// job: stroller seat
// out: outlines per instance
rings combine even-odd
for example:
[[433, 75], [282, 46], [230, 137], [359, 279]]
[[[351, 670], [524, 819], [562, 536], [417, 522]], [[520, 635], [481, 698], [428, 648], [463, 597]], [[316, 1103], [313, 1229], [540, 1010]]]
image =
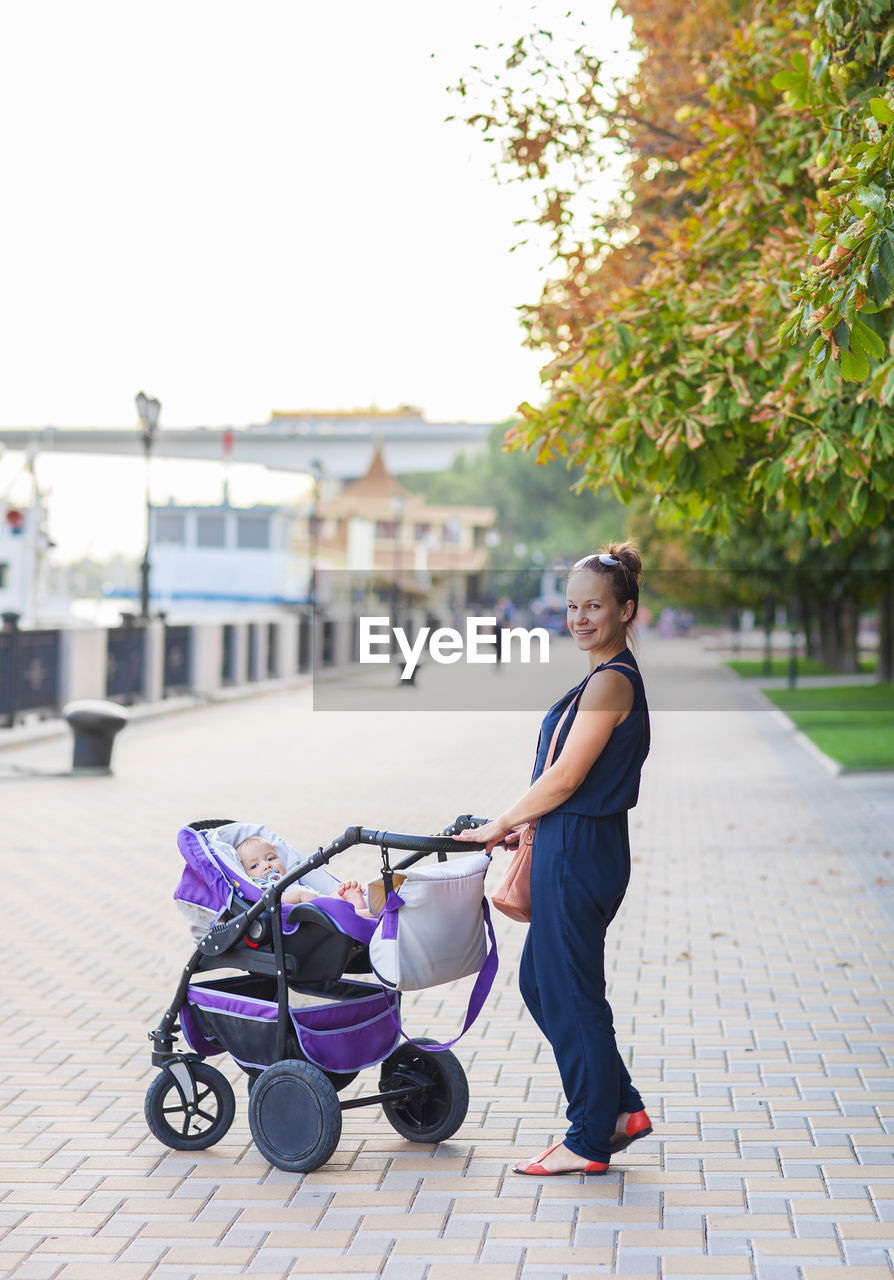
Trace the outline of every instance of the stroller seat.
[[[221, 924], [256, 905], [264, 893], [244, 872], [235, 846], [248, 836], [258, 836], [275, 845], [288, 872], [304, 858], [266, 826], [222, 820], [191, 824], [178, 834], [178, 845], [186, 863], [174, 897], [188, 919], [194, 940], [200, 942], [215, 924]], [[318, 869], [301, 878], [300, 883], [324, 896], [317, 903], [285, 904], [277, 908], [281, 913], [286, 974], [289, 981], [323, 982], [337, 979], [344, 972], [371, 973], [367, 945], [376, 923], [357, 915], [349, 903], [331, 895], [340, 881], [325, 870]], [[241, 942], [204, 957], [200, 968], [239, 967], [251, 973], [270, 974], [276, 972], [270, 913], [264, 911]]]
[[284, 935], [283, 943], [286, 955], [296, 964], [296, 975], [304, 982], [330, 982], [338, 980], [343, 973], [372, 973], [366, 940], [355, 935], [371, 935], [376, 923], [356, 916], [349, 904], [332, 904], [345, 906], [355, 917], [354, 927], [350, 933], [340, 928], [328, 910], [310, 902], [293, 905], [285, 924], [300, 926], [293, 932]]

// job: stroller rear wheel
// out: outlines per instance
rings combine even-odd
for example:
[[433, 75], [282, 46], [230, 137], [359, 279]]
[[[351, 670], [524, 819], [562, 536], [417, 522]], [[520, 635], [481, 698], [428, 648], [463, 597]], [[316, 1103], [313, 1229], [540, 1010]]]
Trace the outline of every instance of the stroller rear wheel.
[[[218, 1142], [228, 1131], [235, 1115], [235, 1098], [228, 1080], [215, 1068], [203, 1062], [176, 1063], [175, 1068], [162, 1071], [150, 1085], [145, 1101], [145, 1117], [150, 1130], [162, 1143], [175, 1150], [204, 1149]], [[188, 1072], [192, 1085], [186, 1077]]]
[[323, 1071], [310, 1063], [298, 1060], [284, 1060], [269, 1067], [258, 1076], [251, 1088], [249, 1104], [249, 1124], [254, 1141], [260, 1152], [277, 1168], [292, 1172], [309, 1172], [325, 1164], [336, 1149], [341, 1135], [342, 1120], [340, 1104], [334, 1087]]
[[381, 1092], [416, 1086], [420, 1090], [404, 1098], [383, 1102], [383, 1110], [391, 1126], [407, 1140], [423, 1143], [437, 1143], [450, 1137], [459, 1129], [467, 1114], [469, 1099], [468, 1082], [462, 1066], [452, 1051], [427, 1052], [418, 1046], [437, 1043], [431, 1040], [421, 1039], [415, 1043], [402, 1044], [382, 1064], [379, 1087]]

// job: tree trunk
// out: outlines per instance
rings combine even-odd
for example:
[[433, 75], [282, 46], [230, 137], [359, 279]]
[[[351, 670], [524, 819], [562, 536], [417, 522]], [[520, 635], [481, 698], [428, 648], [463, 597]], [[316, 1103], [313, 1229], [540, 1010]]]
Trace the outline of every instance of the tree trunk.
[[879, 647], [877, 679], [881, 682], [892, 682], [894, 678], [894, 591], [888, 591], [883, 594], [879, 603]]
[[859, 669], [858, 660], [857, 642], [859, 621], [859, 608], [856, 601], [851, 598], [847, 598], [841, 603], [840, 616], [841, 625], [840, 632], [841, 640], [838, 671], [848, 674], [856, 673]]
[[820, 655], [820, 648], [816, 625], [816, 612], [813, 601], [805, 595], [800, 595], [800, 602], [802, 628], [805, 638], [805, 655], [809, 658], [818, 659]]
[[763, 665], [763, 674], [769, 677], [772, 673], [772, 636], [775, 620], [775, 602], [772, 596], [764, 597], [763, 607], [764, 650]]
[[818, 606], [820, 638], [820, 655], [822, 662], [834, 671], [838, 669], [840, 646], [840, 624], [839, 607], [836, 601], [822, 600]]

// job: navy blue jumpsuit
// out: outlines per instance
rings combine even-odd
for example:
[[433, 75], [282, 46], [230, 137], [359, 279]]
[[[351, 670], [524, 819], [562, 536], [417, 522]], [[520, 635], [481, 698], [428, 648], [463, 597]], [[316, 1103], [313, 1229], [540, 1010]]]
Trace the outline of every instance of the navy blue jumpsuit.
[[[538, 819], [534, 840], [531, 873], [532, 918], [520, 965], [520, 988], [524, 1003], [553, 1048], [568, 1103], [566, 1147], [586, 1159], [608, 1162], [618, 1114], [643, 1110], [642, 1101], [617, 1050], [611, 1009], [606, 999], [604, 948], [606, 930], [621, 904], [630, 876], [627, 811], [637, 803], [641, 767], [649, 750], [650, 736], [648, 710], [641, 676], [630, 650], [626, 649], [594, 670], [617, 669], [630, 680], [635, 694], [630, 714], [614, 729], [606, 745], [577, 790], [567, 800]], [[571, 701], [579, 700], [590, 675], [551, 707], [543, 719], [532, 781], [542, 774], [555, 727]], [[578, 709], [573, 707], [562, 729], [553, 759], [559, 756]]]

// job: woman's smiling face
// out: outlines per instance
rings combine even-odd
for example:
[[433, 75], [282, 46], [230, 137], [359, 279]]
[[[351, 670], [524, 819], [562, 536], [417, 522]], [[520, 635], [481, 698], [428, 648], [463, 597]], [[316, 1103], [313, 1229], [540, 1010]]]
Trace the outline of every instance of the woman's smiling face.
[[573, 571], [569, 578], [566, 590], [566, 617], [567, 625], [579, 650], [589, 653], [600, 653], [615, 646], [625, 635], [625, 624], [629, 620], [633, 607], [632, 600], [619, 605], [612, 588], [611, 575], [598, 573], [588, 569]]

